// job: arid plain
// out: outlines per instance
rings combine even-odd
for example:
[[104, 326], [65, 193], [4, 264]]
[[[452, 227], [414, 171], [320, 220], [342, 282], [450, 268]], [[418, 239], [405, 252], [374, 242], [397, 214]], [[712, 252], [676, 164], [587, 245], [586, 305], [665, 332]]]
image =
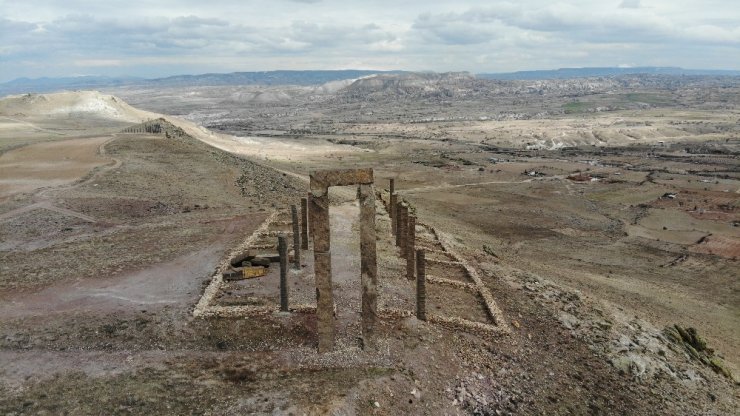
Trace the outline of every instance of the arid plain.
[[[732, 414], [738, 412], [740, 361], [740, 81], [732, 77], [631, 76], [551, 81], [485, 81], [463, 74], [388, 74], [315, 86], [200, 86], [161, 88], [129, 87], [106, 91], [14, 96], [0, 100], [0, 359], [0, 409], [9, 414], [245, 414]], [[337, 352], [316, 354], [316, 318], [310, 314], [193, 317], [193, 311], [214, 275], [255, 230], [266, 227], [265, 240], [286, 229], [287, 209], [306, 195], [311, 170], [373, 167], [378, 197], [376, 224], [381, 303], [413, 310], [413, 285], [403, 277], [404, 266], [393, 243], [384, 202], [391, 177], [399, 196], [415, 208], [419, 244], [452, 256], [429, 267], [429, 275], [465, 281], [459, 264], [472, 266], [502, 312], [491, 318], [473, 293], [430, 284], [428, 307], [441, 315], [482, 322], [496, 321], [502, 331], [484, 335], [405, 317], [386, 317], [380, 322], [379, 348], [369, 351], [359, 348], [359, 244], [356, 201], [351, 188], [332, 192], [331, 216], [339, 339]], [[216, 298], [220, 306], [277, 304], [276, 265], [264, 278], [226, 284]], [[312, 257], [306, 250], [301, 270], [291, 274], [295, 298], [309, 303], [313, 296]]]

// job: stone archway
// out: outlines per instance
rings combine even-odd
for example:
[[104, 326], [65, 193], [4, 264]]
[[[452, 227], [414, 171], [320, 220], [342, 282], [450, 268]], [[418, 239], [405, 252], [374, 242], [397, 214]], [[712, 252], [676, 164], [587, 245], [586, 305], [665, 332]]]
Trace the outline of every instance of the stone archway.
[[323, 170], [310, 173], [310, 188], [309, 215], [313, 233], [315, 278], [317, 302], [317, 315], [318, 349], [320, 353], [333, 350], [336, 328], [332, 282], [328, 187], [359, 185], [358, 195], [360, 206], [360, 233], [362, 305], [361, 310], [361, 322], [363, 346], [368, 346], [372, 338], [377, 317], [377, 273], [375, 219], [375, 198], [373, 181], [373, 169], [362, 169]]

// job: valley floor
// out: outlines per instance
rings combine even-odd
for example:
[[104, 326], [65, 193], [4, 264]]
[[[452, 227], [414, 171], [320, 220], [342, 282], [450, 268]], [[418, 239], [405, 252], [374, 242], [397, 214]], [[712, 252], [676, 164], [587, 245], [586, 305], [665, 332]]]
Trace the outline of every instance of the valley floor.
[[[91, 127], [85, 133], [40, 140], [35, 129], [26, 146], [7, 147], [0, 156], [0, 236], [0, 411], [5, 414], [641, 414], [736, 414], [740, 409], [740, 295], [738, 140], [676, 143], [672, 146], [591, 147], [530, 151], [441, 138], [385, 138], [332, 135], [249, 139], [211, 133], [189, 122], [168, 116], [168, 134], [123, 133]], [[315, 315], [307, 313], [193, 317], [193, 309], [228, 255], [277, 211], [279, 219], [269, 231], [284, 231], [288, 208], [307, 192], [306, 174], [316, 168], [373, 167], [378, 195], [387, 199], [387, 180], [394, 177], [399, 194], [417, 209], [419, 242], [437, 248], [432, 228], [479, 274], [501, 310], [508, 333], [476, 334], [405, 317], [382, 319], [376, 349], [359, 349], [359, 277], [357, 207], [352, 189], [332, 193], [331, 221], [340, 339], [336, 353], [317, 355]], [[393, 243], [387, 211], [378, 199], [376, 221], [381, 304], [413, 311], [413, 285], [403, 277], [404, 265]], [[278, 296], [274, 265], [267, 277], [224, 285], [216, 298], [221, 306], [274, 305]], [[430, 285], [430, 312], [484, 322], [491, 319], [471, 293]], [[311, 250], [304, 252], [302, 270], [293, 273], [295, 302], [313, 300]], [[708, 349], [673, 336], [676, 327], [694, 327]], [[428, 273], [451, 279], [466, 279], [458, 267], [436, 265]], [[57, 174], [52, 168], [68, 157], [75, 161]]]

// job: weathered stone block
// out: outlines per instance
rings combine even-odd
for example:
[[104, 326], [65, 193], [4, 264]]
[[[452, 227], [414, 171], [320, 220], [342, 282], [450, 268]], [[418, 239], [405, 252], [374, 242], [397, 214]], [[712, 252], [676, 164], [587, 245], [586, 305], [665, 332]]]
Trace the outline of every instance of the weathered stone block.
[[321, 187], [326, 188], [332, 186], [341, 186], [367, 184], [373, 184], [373, 170], [370, 168], [365, 168], [363, 169], [348, 169], [326, 170], [315, 171], [310, 173], [311, 189], [313, 192], [314, 188], [314, 184], [316, 184], [317, 189]]
[[[250, 260], [250, 261], [253, 266], [256, 266], [269, 267], [272, 262], [271, 258], [265, 257], [255, 257]], [[279, 256], [278, 259], [279, 261]]]

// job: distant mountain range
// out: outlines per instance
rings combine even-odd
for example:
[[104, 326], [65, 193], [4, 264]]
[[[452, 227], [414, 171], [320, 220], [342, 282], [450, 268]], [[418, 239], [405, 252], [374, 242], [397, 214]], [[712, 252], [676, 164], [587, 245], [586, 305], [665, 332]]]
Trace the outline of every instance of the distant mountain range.
[[[335, 70], [314, 70], [300, 71], [280, 70], [280, 71], [217, 73], [194, 75], [180, 75], [162, 78], [150, 79], [131, 77], [113, 77], [91, 76], [53, 78], [39, 78], [35, 79], [21, 78], [0, 84], [0, 96], [11, 94], [49, 92], [63, 90], [71, 90], [94, 89], [127, 86], [149, 87], [251, 85], [298, 85], [302, 86], [319, 85], [334, 81], [360, 78], [378, 74], [389, 75], [413, 74], [406, 71]], [[595, 77], [611, 77], [623, 75], [642, 74], [679, 76], [683, 75], [700, 76], [740, 76], [740, 71], [732, 70], [691, 70], [673, 67], [636, 67], [632, 68], [606, 67], [604, 68], [565, 68], [553, 70], [524, 71], [507, 73], [488, 73], [475, 75], [478, 79], [499, 80], [538, 80], [569, 79]]]
[[161, 87], [184, 86], [262, 85], [319, 85], [334, 81], [359, 78], [371, 75], [383, 73], [390, 74], [403, 72], [401, 71], [339, 70], [309, 70], [301, 71], [279, 70], [277, 71], [220, 73], [211, 73], [195, 75], [181, 75], [152, 79], [129, 77], [103, 77], [91, 76], [56, 78], [39, 78], [35, 79], [21, 78], [4, 83], [0, 83], [0, 96], [9, 94], [50, 92], [61, 90], [74, 90], [124, 86]]
[[146, 80], [145, 84], [160, 86], [208, 86], [231, 85], [299, 85], [303, 86], [318, 85], [333, 81], [359, 78], [380, 73], [398, 73], [402, 71], [339, 70], [307, 70], [301, 71], [280, 70], [276, 71], [254, 72], [238, 72], [223, 74], [214, 73], [197, 75], [180, 75], [163, 78]]
[[128, 77], [81, 76], [77, 77], [43, 78], [28, 79], [30, 78], [20, 78], [4, 83], [0, 83], [0, 95], [35, 92], [50, 92], [62, 90], [69, 90], [92, 89], [106, 87], [113, 87], [140, 83], [146, 81], [142, 78]]
[[477, 76], [484, 79], [505, 80], [532, 80], [565, 79], [596, 77], [604, 77], [624, 75], [649, 74], [652, 75], [672, 75], [709, 76], [740, 76], [740, 70], [719, 70], [685, 69], [677, 67], [632, 67], [628, 68], [618, 67], [594, 67], [590, 68], [563, 68], [552, 70], [544, 70], [524, 71], [505, 73], [490, 73], [478, 74]]

